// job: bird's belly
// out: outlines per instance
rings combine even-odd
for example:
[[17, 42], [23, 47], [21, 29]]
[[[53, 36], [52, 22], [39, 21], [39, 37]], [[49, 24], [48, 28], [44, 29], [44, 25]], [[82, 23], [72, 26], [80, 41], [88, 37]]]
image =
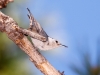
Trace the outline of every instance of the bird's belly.
[[45, 42], [43, 42], [39, 40], [31, 38], [33, 43], [35, 46], [36, 47], [41, 50], [48, 50], [53, 49], [50, 45], [49, 46], [47, 42], [49, 41]]
[[41, 41], [36, 39], [31, 38], [33, 43], [35, 47], [41, 50], [50, 50], [56, 48], [56, 47], [51, 44], [50, 45], [50, 41], [48, 45], [48, 41], [44, 42]]
[[45, 44], [41, 41], [36, 39], [31, 38], [34, 45], [38, 48], [39, 46], [43, 46]]

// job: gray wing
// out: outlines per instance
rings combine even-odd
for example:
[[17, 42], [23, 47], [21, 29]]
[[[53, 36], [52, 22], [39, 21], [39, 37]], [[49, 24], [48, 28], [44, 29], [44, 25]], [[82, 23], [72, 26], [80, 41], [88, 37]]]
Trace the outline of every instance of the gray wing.
[[48, 35], [46, 33], [40, 25], [34, 18], [32, 14], [28, 8], [26, 9], [29, 11], [29, 15], [28, 16], [30, 20], [30, 28], [28, 28], [32, 31], [36, 32], [42, 36], [46, 37], [46, 39], [48, 39]]

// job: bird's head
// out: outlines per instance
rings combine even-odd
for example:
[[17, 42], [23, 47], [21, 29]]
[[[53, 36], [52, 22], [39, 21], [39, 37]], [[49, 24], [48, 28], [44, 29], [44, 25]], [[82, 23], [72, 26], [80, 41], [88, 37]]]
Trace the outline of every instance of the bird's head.
[[57, 40], [55, 40], [55, 44], [58, 46], [69, 47], [67, 46], [62, 44]]
[[68, 46], [61, 44], [59, 41], [52, 38], [50, 38], [49, 41], [52, 46], [56, 48], [57, 47], [61, 46], [65, 47], [69, 47]]

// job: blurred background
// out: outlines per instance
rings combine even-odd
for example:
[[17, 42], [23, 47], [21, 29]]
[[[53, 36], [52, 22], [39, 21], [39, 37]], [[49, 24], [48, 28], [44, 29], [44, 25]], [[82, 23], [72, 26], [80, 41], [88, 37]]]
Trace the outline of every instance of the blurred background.
[[[35, 18], [41, 25], [47, 33], [50, 36], [57, 39], [58, 40], [63, 44], [67, 45], [68, 47], [69, 48], [59, 47], [59, 48], [47, 51], [40, 51], [43, 55], [57, 70], [64, 71], [65, 73], [65, 75], [100, 75], [100, 50], [100, 4], [100, 0], [54, 0], [14, 0], [14, 2], [9, 4], [8, 4], [7, 8], [2, 9], [1, 11], [7, 15], [8, 15], [14, 19], [18, 24], [19, 26], [24, 28], [28, 28], [29, 24], [29, 20], [27, 16], [28, 12], [26, 8], [28, 7], [31, 11]], [[0, 32], [0, 75], [43, 75], [34, 65], [29, 59], [29, 58], [22, 50], [21, 51], [17, 45], [7, 38], [6, 34]]]

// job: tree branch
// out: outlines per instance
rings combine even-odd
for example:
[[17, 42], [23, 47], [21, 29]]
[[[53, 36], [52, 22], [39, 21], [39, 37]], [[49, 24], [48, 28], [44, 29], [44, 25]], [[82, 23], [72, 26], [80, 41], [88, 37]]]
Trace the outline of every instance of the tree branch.
[[10, 39], [19, 47], [29, 56], [31, 60], [40, 71], [45, 75], [62, 75], [62, 73], [61, 73], [54, 68], [40, 53], [39, 52], [30, 42], [25, 35], [24, 37], [24, 33], [25, 34], [29, 35], [35, 38], [37, 38], [43, 41], [45, 41], [45, 38], [33, 32], [26, 30], [28, 29], [23, 29], [19, 27], [17, 23], [10, 17], [5, 15], [1, 12], [0, 13], [0, 31], [5, 32], [7, 35], [9, 39]]

